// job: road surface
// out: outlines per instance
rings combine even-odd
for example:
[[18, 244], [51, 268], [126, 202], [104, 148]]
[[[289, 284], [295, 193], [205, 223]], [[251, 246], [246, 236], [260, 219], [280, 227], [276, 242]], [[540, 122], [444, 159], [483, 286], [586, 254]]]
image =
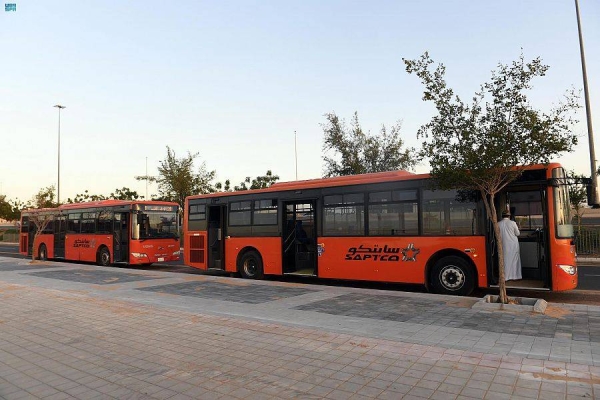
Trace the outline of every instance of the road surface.
[[[550, 302], [559, 303], [592, 304], [600, 305], [600, 265], [583, 265], [579, 264], [579, 284], [576, 290], [565, 292], [554, 292], [531, 290], [509, 290], [509, 294], [513, 296], [542, 298]], [[321, 280], [313, 278], [291, 277], [267, 277], [268, 280], [274, 280], [291, 281], [300, 283], [321, 284], [370, 288], [385, 290], [390, 290], [416, 292], [425, 292], [424, 286], [418, 285], [387, 284], [372, 282], [366, 282]], [[206, 274], [207, 272], [184, 266], [182, 260], [176, 262], [162, 263], [157, 263], [142, 269], [151, 270], [177, 272], [191, 274]], [[0, 243], [0, 256], [25, 258], [18, 253], [18, 244], [10, 244]], [[487, 294], [497, 293], [497, 289], [480, 289], [473, 293], [473, 297], [481, 297]], [[216, 274], [209, 271], [208, 274]]]

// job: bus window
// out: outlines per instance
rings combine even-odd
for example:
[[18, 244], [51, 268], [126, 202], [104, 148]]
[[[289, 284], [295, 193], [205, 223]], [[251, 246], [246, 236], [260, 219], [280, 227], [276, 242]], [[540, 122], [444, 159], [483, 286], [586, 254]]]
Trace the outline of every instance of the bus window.
[[457, 200], [458, 191], [454, 190], [423, 190], [423, 235], [473, 235], [477, 234], [477, 225], [475, 220], [476, 212], [476, 207], [475, 203], [466, 201], [464, 202]]
[[534, 191], [510, 192], [506, 195], [510, 200], [510, 207], [515, 220], [518, 225], [520, 230], [534, 230], [544, 227], [541, 191], [536, 190]]
[[81, 233], [95, 233], [96, 231], [96, 215], [98, 214], [91, 212], [84, 212], [83, 214], [82, 212], [81, 229]]
[[360, 194], [350, 194], [330, 196], [324, 196], [324, 216], [323, 231], [324, 235], [357, 236], [364, 236], [364, 228], [365, 210], [363, 193]]
[[103, 210], [98, 213], [97, 228], [97, 233], [104, 233], [108, 234], [113, 232], [113, 228], [112, 230], [114, 215], [111, 210]]
[[254, 200], [253, 223], [255, 225], [273, 225], [277, 224], [277, 200]]
[[[562, 184], [554, 187], [554, 196], [556, 231], [557, 238], [570, 238], [574, 236], [574, 231], [573, 226], [571, 223], [571, 209], [568, 188], [567, 184]], [[555, 168], [553, 171], [553, 178], [562, 178], [558, 181], [564, 181], [565, 176], [563, 168]]]
[[229, 212], [229, 226], [245, 226], [251, 224], [251, 201], [241, 201], [239, 202], [234, 202], [230, 203]]
[[177, 216], [177, 212], [146, 211], [146, 212], [137, 214], [137, 219], [135, 217], [132, 225], [133, 229], [132, 235], [134, 239], [173, 238], [178, 238]]
[[418, 211], [417, 194], [416, 190], [405, 190], [403, 191], [390, 191], [369, 193], [369, 206], [368, 210], [369, 226], [369, 235], [374, 236], [399, 235], [418, 235]]
[[81, 213], [69, 213], [68, 218], [67, 231], [70, 233], [80, 233], [80, 225]]

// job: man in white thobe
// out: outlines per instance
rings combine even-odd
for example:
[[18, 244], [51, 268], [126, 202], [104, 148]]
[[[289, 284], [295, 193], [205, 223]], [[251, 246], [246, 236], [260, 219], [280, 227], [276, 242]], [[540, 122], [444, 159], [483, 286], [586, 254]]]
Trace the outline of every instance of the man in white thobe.
[[503, 212], [502, 216], [502, 220], [498, 222], [499, 229], [502, 236], [505, 272], [505, 281], [522, 279], [520, 254], [518, 238], [520, 233], [517, 224], [510, 219], [510, 212]]

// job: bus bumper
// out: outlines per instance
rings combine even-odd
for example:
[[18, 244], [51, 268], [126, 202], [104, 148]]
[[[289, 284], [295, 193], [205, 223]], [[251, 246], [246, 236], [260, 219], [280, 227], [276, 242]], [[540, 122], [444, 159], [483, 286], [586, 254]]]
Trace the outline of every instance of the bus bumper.
[[572, 290], [576, 288], [578, 283], [578, 273], [576, 263], [575, 265], [565, 264], [557, 264], [555, 269], [554, 267], [555, 275], [553, 281], [553, 291], [561, 291]]
[[134, 252], [130, 253], [130, 264], [135, 265], [139, 265], [156, 263], [176, 261], [180, 260], [180, 252], [176, 251], [171, 254], [154, 254], [140, 253]]

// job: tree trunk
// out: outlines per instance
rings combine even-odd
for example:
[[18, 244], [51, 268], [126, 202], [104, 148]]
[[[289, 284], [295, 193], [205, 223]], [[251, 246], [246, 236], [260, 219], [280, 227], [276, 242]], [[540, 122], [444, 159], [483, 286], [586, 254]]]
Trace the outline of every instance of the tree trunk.
[[39, 231], [36, 230], [36, 231], [33, 238], [32, 249], [32, 261], [34, 261], [36, 260], [35, 253], [35, 248], [36, 240], [39, 234]]
[[507, 304], [508, 302], [506, 291], [504, 260], [502, 238], [499, 230], [497, 214], [494, 201], [495, 193], [487, 193], [482, 191], [482, 195], [488, 216], [492, 221], [494, 233], [496, 241], [496, 248], [498, 256], [498, 264], [499, 276], [498, 280], [499, 288], [499, 299], [502, 304]]

